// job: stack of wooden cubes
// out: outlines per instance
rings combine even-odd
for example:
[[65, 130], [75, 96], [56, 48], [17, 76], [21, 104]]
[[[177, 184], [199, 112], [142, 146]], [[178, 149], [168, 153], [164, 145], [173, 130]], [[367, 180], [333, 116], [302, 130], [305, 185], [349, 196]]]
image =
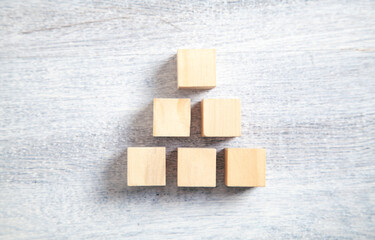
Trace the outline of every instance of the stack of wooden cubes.
[[[225, 184], [229, 187], [254, 187], [265, 186], [266, 156], [266, 149], [234, 148], [225, 148]], [[180, 49], [177, 54], [178, 84], [178, 89], [210, 89], [216, 87], [216, 49]], [[177, 148], [177, 162], [177, 186], [182, 187], [216, 187], [216, 148]], [[240, 99], [202, 99], [201, 104], [201, 112], [202, 116], [201, 129], [201, 137], [236, 137], [241, 136], [241, 106]], [[166, 147], [128, 147], [128, 167], [127, 171], [128, 181], [128, 186], [166, 186]], [[191, 99], [161, 98], [155, 98], [153, 105], [153, 137], [189, 137], [191, 122]]]

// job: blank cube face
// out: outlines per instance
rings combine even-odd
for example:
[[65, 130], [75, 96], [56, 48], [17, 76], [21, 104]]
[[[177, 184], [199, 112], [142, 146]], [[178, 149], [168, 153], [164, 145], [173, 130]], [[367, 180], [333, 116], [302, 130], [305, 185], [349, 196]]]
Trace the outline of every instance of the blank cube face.
[[154, 99], [153, 114], [153, 136], [166, 137], [186, 137], [190, 136], [191, 109], [190, 104], [190, 99], [169, 99]]
[[204, 99], [201, 104], [202, 118], [202, 136], [207, 137], [232, 137], [241, 136], [241, 114], [240, 99]]
[[216, 149], [196, 148], [178, 148], [178, 187], [216, 187]]
[[226, 186], [233, 187], [264, 187], [265, 185], [266, 157], [266, 153], [265, 149], [256, 149], [234, 148], [226, 148], [225, 151], [225, 182]]
[[178, 76], [178, 88], [197, 89], [208, 89], [216, 87], [216, 53], [215, 49], [179, 49], [177, 54]]
[[128, 147], [127, 172], [127, 177], [128, 186], [166, 186], [166, 154], [165, 147]]

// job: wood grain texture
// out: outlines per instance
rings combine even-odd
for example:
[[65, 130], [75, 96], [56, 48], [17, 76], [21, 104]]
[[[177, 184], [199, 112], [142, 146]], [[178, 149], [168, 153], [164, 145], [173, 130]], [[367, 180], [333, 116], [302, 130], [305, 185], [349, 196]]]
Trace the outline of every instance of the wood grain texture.
[[[375, 239], [375, 77], [375, 2], [370, 0], [284, 1], [148, 1], [144, 2], [122, 1], [14, 1], [0, 1], [0, 239], [7, 239], [253, 239]], [[227, 147], [267, 148], [267, 187], [244, 189], [224, 187], [224, 151]], [[216, 48], [217, 87], [208, 91], [177, 90], [176, 50], [183, 48]], [[205, 98], [241, 98], [242, 136], [235, 138], [204, 138], [200, 136], [200, 101]], [[177, 147], [217, 148], [217, 188], [177, 188]], [[137, 188], [127, 187], [127, 146], [166, 146], [166, 187]], [[192, 108], [191, 136], [187, 138], [156, 138], [152, 136], [152, 98], [191, 98]]]
[[191, 104], [190, 99], [164, 98], [155, 98], [153, 104], [153, 136], [162, 137], [190, 137], [191, 117]]
[[225, 185], [229, 187], [266, 187], [266, 149], [235, 148], [225, 148]]
[[216, 187], [216, 149], [212, 148], [177, 148], [177, 185], [180, 187]]
[[128, 186], [166, 186], [166, 147], [129, 147], [127, 151], [127, 182]]
[[178, 49], [177, 55], [178, 89], [210, 89], [216, 87], [216, 53], [215, 49]]
[[236, 137], [241, 136], [241, 103], [240, 99], [203, 99], [201, 103], [202, 114], [201, 119], [202, 117], [202, 137]]

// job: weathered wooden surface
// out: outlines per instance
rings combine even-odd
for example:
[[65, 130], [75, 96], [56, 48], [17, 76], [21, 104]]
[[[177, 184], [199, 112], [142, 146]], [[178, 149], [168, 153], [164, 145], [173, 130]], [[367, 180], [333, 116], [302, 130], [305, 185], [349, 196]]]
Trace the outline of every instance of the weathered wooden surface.
[[[0, 7], [0, 239], [116, 239], [130, 237], [137, 239], [182, 239], [186, 238], [239, 239], [337, 238], [342, 239], [375, 239], [375, 1], [328, 1], [228, 1], [223, 3], [198, 1], [175, 2], [73, 1], [1, 1]], [[224, 187], [224, 147], [263, 147], [267, 149], [267, 187], [248, 190]], [[207, 91], [177, 90], [175, 54], [178, 48], [217, 48], [217, 88]], [[176, 147], [215, 147], [219, 152], [217, 167], [218, 187], [211, 189], [176, 188]], [[229, 139], [204, 138], [200, 136], [200, 100], [207, 97], [214, 98], [240, 97], [242, 102], [242, 137]], [[148, 188], [126, 187], [126, 150], [127, 146], [167, 146], [167, 186]], [[191, 97], [193, 106], [192, 136], [188, 138], [152, 138], [152, 101], [154, 97]]]

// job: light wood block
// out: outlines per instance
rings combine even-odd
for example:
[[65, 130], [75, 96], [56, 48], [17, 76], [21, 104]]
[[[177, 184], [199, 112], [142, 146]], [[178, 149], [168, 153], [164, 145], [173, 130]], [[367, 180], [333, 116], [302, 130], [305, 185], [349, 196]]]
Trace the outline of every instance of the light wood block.
[[202, 136], [207, 137], [232, 137], [241, 136], [241, 105], [239, 99], [205, 99], [201, 102], [202, 120]]
[[178, 76], [178, 88], [181, 89], [185, 88], [188, 89], [210, 89], [216, 87], [216, 53], [215, 49], [179, 49], [177, 54]]
[[264, 149], [233, 148], [225, 148], [225, 182], [226, 186], [233, 187], [265, 187], [266, 158], [266, 150]]
[[166, 147], [129, 147], [127, 153], [127, 182], [128, 186], [166, 186]]
[[202, 148], [178, 148], [178, 187], [216, 187], [216, 149]]
[[190, 99], [159, 98], [158, 98], [155, 98], [153, 108], [153, 136], [162, 137], [186, 137], [190, 136], [191, 112]]

